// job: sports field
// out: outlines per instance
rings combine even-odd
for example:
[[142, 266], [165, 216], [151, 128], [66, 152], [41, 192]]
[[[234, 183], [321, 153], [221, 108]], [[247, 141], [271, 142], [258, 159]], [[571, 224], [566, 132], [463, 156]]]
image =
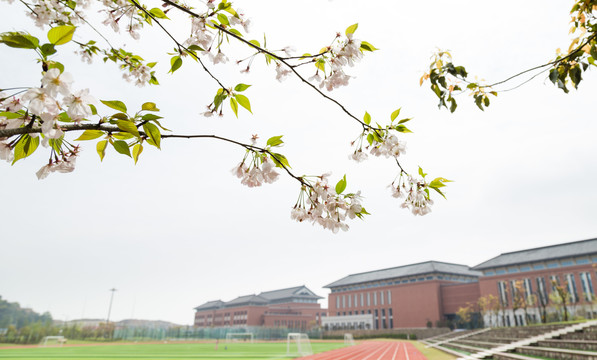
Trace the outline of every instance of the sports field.
[[[239, 360], [243, 359], [260, 360], [290, 359], [286, 355], [286, 342], [266, 343], [232, 343], [228, 344], [220, 342], [216, 351], [215, 343], [185, 343], [139, 344], [106, 344], [96, 345], [92, 344], [60, 347], [31, 347], [14, 349], [0, 348], [0, 359], [38, 360], [47, 359], [67, 359], [106, 360], [145, 359], [173, 360], [178, 359], [203, 359], [226, 360]], [[341, 342], [328, 343], [324, 342], [312, 342], [311, 344], [314, 354], [346, 346]]]

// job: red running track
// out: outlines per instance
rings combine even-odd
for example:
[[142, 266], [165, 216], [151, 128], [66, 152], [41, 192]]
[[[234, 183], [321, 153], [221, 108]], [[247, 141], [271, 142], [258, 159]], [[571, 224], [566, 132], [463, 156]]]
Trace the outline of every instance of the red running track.
[[357, 345], [299, 358], [302, 360], [427, 360], [426, 357], [409, 342], [385, 341], [370, 341]]

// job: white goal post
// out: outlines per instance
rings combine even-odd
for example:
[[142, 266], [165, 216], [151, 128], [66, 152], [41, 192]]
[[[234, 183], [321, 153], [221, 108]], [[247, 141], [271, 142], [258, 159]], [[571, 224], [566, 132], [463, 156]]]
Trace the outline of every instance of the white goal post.
[[43, 337], [39, 345], [40, 346], [47, 346], [49, 342], [49, 344], [57, 344], [61, 346], [68, 341], [67, 340], [64, 336], [46, 336], [44, 337]]
[[305, 356], [312, 355], [313, 353], [310, 341], [308, 335], [304, 333], [288, 333], [287, 338], [287, 356]]
[[356, 345], [355, 344], [354, 339], [352, 334], [350, 333], [345, 333], [344, 336], [344, 344], [348, 346]]
[[235, 341], [233, 342], [237, 342], [240, 340], [244, 341], [248, 341], [251, 343], [255, 342], [254, 341], [254, 334], [250, 332], [246, 332], [248, 333], [227, 333], [226, 336], [226, 342], [229, 343]]

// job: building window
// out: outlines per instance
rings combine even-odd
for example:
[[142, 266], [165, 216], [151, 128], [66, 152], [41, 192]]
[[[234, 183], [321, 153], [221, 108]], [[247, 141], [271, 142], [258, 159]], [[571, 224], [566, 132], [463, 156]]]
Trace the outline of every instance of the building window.
[[374, 306], [377, 306], [377, 292], [374, 292], [373, 295], [373, 300]]
[[578, 275], [580, 275], [582, 290], [584, 295], [584, 299], [588, 302], [592, 302], [592, 301], [594, 297], [594, 293], [591, 278], [591, 274], [588, 272], [583, 272]]
[[358, 299], [357, 294], [354, 294], [354, 307], [358, 307]]
[[547, 268], [551, 269], [554, 268], [558, 268], [559, 266], [560, 265], [556, 262], [551, 262], [553, 263], [548, 263], [547, 266]]
[[391, 291], [389, 290], [388, 289], [387, 294], [388, 303], [390, 306], [391, 302]]
[[385, 309], [381, 309], [382, 317], [382, 328], [385, 329], [387, 328], [386, 318]]
[[587, 264], [591, 262], [587, 259], [578, 259], [577, 261], [576, 259], [576, 264], [579, 265]]
[[535, 264], [534, 266], [533, 264], [533, 269], [536, 270], [541, 270], [545, 268], [546, 267], [542, 264]]
[[340, 297], [338, 296], [336, 296], [336, 308], [340, 308]]
[[531, 267], [529, 266], [521, 266], [520, 271], [523, 272], [530, 271], [531, 269]]
[[573, 274], [566, 274], [565, 276], [567, 284], [567, 289], [570, 295], [570, 303], [574, 303], [578, 302], [579, 298], [578, 298], [575, 280]]
[[548, 299], [546, 291], [545, 279], [543, 277], [540, 277], [536, 278], [538, 292], [539, 294], [540, 300], [542, 304], [546, 304], [548, 303]]
[[515, 273], [519, 272], [519, 269], [514, 267], [510, 268], [507, 269], [508, 273]]
[[557, 275], [550, 275], [550, 282], [551, 284], [552, 292], [556, 292], [556, 286], [560, 284], [560, 283], [559, 279]]
[[532, 294], [532, 292], [533, 294], [531, 281], [528, 277], [523, 280], [523, 284], [525, 292], [525, 296], [528, 302], [529, 301], [530, 303]]
[[364, 304], [364, 295], [362, 292], [360, 295], [360, 301], [361, 307], [362, 307], [366, 306]]
[[352, 297], [351, 295], [348, 295], [348, 306], [349, 308], [352, 307], [352, 299], [351, 301]]
[[379, 317], [378, 314], [379, 314], [377, 309], [375, 309], [374, 312], [374, 328], [377, 329], [379, 328], [378, 321]]
[[346, 308], [346, 296], [344, 295], [342, 295], [342, 308]]
[[496, 270], [496, 274], [499, 275], [506, 274], [506, 270], [500, 269], [502, 270]]
[[380, 291], [380, 304], [383, 305], [384, 305], [384, 295], [383, 291]]
[[505, 307], [508, 306], [508, 296], [507, 285], [505, 281], [500, 281], [496, 284], [498, 284], [498, 292], [501, 305]]
[[368, 292], [367, 295], [367, 306], [371, 306], [371, 301], [370, 292]]

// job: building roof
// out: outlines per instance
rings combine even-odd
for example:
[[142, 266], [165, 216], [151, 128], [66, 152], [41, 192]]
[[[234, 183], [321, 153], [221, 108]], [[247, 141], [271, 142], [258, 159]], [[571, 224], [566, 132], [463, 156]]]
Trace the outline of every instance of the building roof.
[[483, 274], [477, 271], [471, 270], [471, 268], [465, 265], [433, 261], [425, 262], [384, 269], [349, 275], [341, 279], [326, 285], [325, 288], [332, 288], [342, 286], [388, 279], [413, 276], [432, 273], [438, 273], [478, 277]]
[[251, 294], [253, 295], [248, 295], [237, 297], [237, 298], [225, 303], [224, 306], [227, 307], [231, 307], [246, 304], [260, 305], [264, 305], [268, 303], [268, 300], [264, 298], [257, 295]]
[[323, 298], [315, 294], [305, 286], [299, 286], [290, 288], [271, 291], [263, 292], [259, 294], [259, 296], [271, 301], [278, 300], [294, 298], [324, 299]]
[[210, 301], [203, 304], [199, 306], [194, 308], [196, 310], [204, 310], [215, 309], [219, 308], [223, 306], [224, 302], [220, 300], [216, 300], [214, 301]]
[[554, 245], [518, 251], [506, 253], [500, 255], [473, 267], [473, 269], [479, 270], [491, 268], [501, 267], [519, 264], [551, 260], [562, 258], [587, 255], [597, 253], [597, 238], [591, 239]]
[[240, 296], [228, 302], [224, 302], [220, 300], [210, 301], [203, 304], [195, 308], [195, 310], [202, 311], [207, 310], [218, 309], [226, 307], [233, 307], [251, 304], [252, 305], [266, 305], [274, 303], [279, 303], [287, 299], [290, 303], [293, 299], [312, 300], [314, 303], [315, 301], [323, 298], [313, 293], [306, 286], [302, 285], [300, 286], [264, 292], [257, 295], [253, 294], [250, 295]]

